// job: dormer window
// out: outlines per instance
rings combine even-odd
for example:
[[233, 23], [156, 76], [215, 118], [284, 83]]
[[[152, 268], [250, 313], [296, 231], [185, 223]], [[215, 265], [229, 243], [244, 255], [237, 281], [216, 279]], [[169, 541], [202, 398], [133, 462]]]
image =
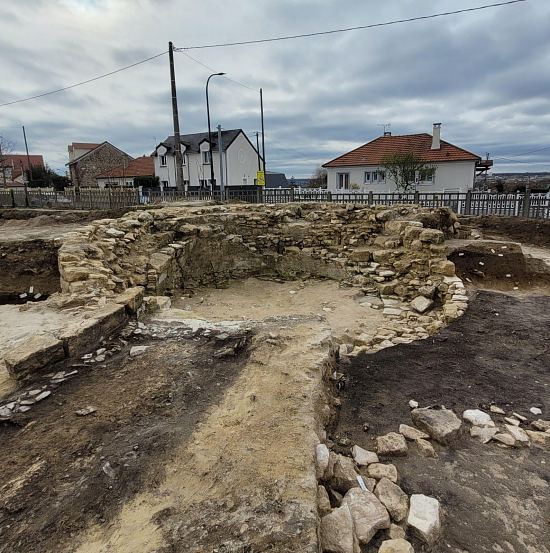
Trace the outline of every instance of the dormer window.
[[210, 152], [208, 149], [207, 151], [203, 151], [202, 154], [203, 164], [210, 164]]
[[160, 166], [162, 167], [166, 167], [167, 165], [167, 156], [165, 155], [160, 155]]

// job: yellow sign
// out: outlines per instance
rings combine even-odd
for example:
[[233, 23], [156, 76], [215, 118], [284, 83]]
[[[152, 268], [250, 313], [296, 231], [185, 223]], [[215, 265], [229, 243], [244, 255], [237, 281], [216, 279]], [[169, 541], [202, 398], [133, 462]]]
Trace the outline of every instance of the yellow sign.
[[257, 185], [260, 186], [265, 186], [265, 173], [262, 171], [257, 171]]

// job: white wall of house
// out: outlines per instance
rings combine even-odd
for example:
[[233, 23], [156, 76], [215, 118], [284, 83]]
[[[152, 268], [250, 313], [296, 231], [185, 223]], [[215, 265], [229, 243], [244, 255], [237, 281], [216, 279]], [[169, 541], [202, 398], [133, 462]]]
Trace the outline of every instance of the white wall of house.
[[[257, 152], [241, 132], [223, 154], [223, 163], [224, 185], [229, 186], [254, 185], [257, 168]], [[211, 181], [210, 164], [203, 154], [208, 150], [208, 144], [205, 140], [200, 147], [200, 153], [187, 153], [182, 144], [182, 152], [184, 160], [183, 169], [183, 177], [187, 184], [194, 187], [199, 186], [201, 180]], [[176, 176], [175, 155], [171, 152], [167, 154], [164, 146], [160, 145], [157, 149], [157, 154], [154, 159], [155, 173], [163, 187], [176, 187]], [[215, 149], [213, 154], [214, 178], [219, 186], [220, 180], [220, 173], [219, 152]]]
[[[348, 192], [367, 193], [371, 191], [375, 193], [390, 193], [396, 191], [395, 182], [387, 176], [382, 180], [383, 167], [375, 166], [356, 166], [354, 167], [327, 167], [327, 174], [328, 180], [327, 189], [333, 192]], [[416, 187], [419, 192], [465, 192], [473, 188], [475, 165], [475, 161], [452, 161], [454, 162], [434, 163], [435, 173], [432, 180], [419, 182]], [[338, 185], [340, 181], [339, 174], [348, 174], [348, 190], [342, 189]], [[370, 173], [370, 179], [365, 182], [365, 173]], [[352, 185], [358, 185], [357, 189]], [[375, 180], [372, 175], [376, 174]]]

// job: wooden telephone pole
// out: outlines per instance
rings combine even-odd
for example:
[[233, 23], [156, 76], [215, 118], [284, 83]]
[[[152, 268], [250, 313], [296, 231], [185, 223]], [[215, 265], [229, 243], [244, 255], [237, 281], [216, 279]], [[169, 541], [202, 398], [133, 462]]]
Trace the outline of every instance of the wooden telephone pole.
[[183, 176], [183, 161], [181, 149], [181, 143], [178, 112], [177, 97], [174, 63], [173, 48], [173, 44], [170, 40], [169, 45], [169, 60], [170, 66], [171, 88], [172, 102], [173, 124], [175, 144], [174, 146], [175, 156], [175, 160], [176, 186], [177, 190], [184, 191]]

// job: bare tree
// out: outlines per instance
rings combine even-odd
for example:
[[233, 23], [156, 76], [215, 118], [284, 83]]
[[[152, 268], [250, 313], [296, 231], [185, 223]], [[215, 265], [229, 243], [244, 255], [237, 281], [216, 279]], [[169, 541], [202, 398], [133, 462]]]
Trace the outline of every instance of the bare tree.
[[389, 176], [395, 182], [398, 192], [407, 193], [415, 190], [417, 179], [417, 174], [421, 181], [434, 176], [435, 169], [431, 164], [427, 162], [414, 152], [409, 152], [388, 154], [384, 157], [382, 164], [386, 173], [386, 178]]
[[6, 175], [8, 167], [7, 162], [7, 156], [13, 152], [14, 146], [13, 142], [6, 138], [0, 135], [0, 175], [2, 179], [4, 186], [6, 185], [7, 177]]
[[314, 188], [326, 188], [327, 182], [327, 170], [320, 166], [318, 166], [312, 176], [309, 180], [309, 187]]

